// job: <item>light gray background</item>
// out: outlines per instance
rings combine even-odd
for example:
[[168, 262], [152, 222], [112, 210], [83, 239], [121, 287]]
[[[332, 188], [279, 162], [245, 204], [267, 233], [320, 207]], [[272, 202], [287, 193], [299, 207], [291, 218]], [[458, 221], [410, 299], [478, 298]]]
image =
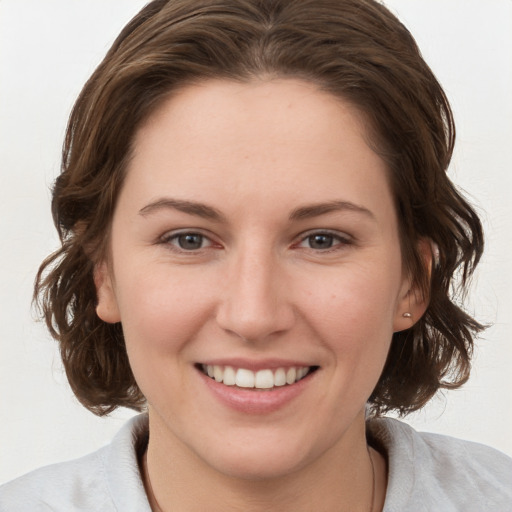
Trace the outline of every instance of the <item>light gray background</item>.
[[[51, 184], [59, 169], [60, 150], [68, 114], [79, 90], [124, 24], [146, 3], [142, 0], [0, 0], [0, 393], [2, 417], [0, 423], [0, 483], [39, 466], [80, 456], [107, 442], [131, 412], [122, 410], [100, 420], [81, 407], [69, 390], [54, 342], [35, 319], [30, 307], [33, 278], [41, 260], [58, 246], [49, 210]], [[450, 176], [467, 192], [482, 214], [487, 234], [487, 251], [475, 281], [471, 306], [481, 320], [494, 323], [478, 344], [472, 378], [464, 388], [436, 399], [424, 411], [407, 418], [418, 429], [444, 433], [489, 444], [512, 455], [512, 343], [512, 206], [512, 0], [388, 0], [388, 4], [414, 33], [425, 57], [444, 86], [454, 109], [458, 130], [458, 142]]]

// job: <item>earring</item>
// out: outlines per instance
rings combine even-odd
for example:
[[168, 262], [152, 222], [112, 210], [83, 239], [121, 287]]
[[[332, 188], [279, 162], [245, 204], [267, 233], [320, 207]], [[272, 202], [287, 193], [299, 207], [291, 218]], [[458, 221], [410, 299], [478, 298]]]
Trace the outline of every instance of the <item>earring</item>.
[[406, 318], [412, 318], [412, 317], [411, 313], [407, 312], [403, 314], [403, 317]]

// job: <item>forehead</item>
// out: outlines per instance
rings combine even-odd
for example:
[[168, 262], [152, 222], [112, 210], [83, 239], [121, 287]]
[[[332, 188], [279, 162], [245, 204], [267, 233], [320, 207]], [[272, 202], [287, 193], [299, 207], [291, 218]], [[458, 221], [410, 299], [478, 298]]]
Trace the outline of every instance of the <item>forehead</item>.
[[236, 195], [252, 198], [262, 193], [281, 194], [281, 200], [290, 203], [324, 201], [327, 195], [352, 195], [351, 200], [361, 202], [388, 190], [386, 165], [369, 146], [363, 117], [353, 105], [319, 89], [315, 85], [298, 80], [282, 79], [245, 83], [225, 81], [209, 81], [181, 89], [160, 106], [138, 131], [135, 138], [133, 157], [129, 166], [126, 186], [133, 185], [134, 190], [154, 196], [167, 188], [172, 195], [193, 195], [195, 199], [209, 200], [216, 192], [221, 202]]

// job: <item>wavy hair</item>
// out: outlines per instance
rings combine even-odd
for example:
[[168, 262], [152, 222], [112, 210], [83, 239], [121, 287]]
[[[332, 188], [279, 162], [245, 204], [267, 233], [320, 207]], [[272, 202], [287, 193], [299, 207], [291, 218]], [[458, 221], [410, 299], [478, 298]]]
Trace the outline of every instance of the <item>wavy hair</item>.
[[[127, 24], [79, 95], [70, 117], [63, 150], [62, 169], [53, 189], [52, 214], [63, 245], [43, 262], [37, 275], [34, 295], [52, 335], [58, 341], [69, 383], [82, 405], [101, 416], [121, 405], [140, 410], [146, 402], [131, 372], [120, 324], [107, 324], [96, 316], [97, 295], [93, 278], [94, 264], [105, 257], [114, 208], [123, 182], [134, 136], [139, 126], [175, 91], [190, 84], [215, 78], [247, 82], [261, 76], [298, 78], [315, 84], [321, 89], [356, 106], [368, 122], [372, 146], [386, 162], [397, 211], [404, 264], [416, 284], [430, 301], [425, 314], [411, 329], [393, 334], [388, 360], [368, 404], [376, 415], [396, 409], [401, 415], [420, 408], [441, 388], [456, 388], [468, 380], [474, 335], [483, 327], [462, 310], [459, 303], [483, 250], [483, 234], [478, 216], [446, 175], [454, 144], [455, 131], [452, 113], [442, 88], [423, 59], [411, 34], [382, 4], [372, 0], [154, 0]], [[440, 249], [431, 272], [425, 268], [418, 246], [420, 240], [429, 240]]]

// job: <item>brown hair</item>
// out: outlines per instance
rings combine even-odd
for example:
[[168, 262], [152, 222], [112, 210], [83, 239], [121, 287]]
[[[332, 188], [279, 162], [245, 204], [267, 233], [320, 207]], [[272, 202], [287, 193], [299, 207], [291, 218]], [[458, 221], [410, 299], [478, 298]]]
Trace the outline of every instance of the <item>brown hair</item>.
[[[409, 330], [394, 334], [386, 366], [369, 402], [375, 414], [395, 409], [403, 414], [421, 407], [441, 388], [456, 388], [468, 379], [474, 334], [482, 327], [456, 305], [457, 290], [463, 292], [484, 247], [480, 220], [446, 176], [454, 144], [455, 132], [451, 110], [441, 87], [423, 59], [410, 33], [385, 7], [373, 0], [156, 0], [150, 3], [125, 27], [80, 94], [70, 117], [63, 152], [62, 172], [54, 186], [52, 212], [63, 246], [41, 264], [34, 292], [52, 335], [58, 340], [66, 372], [73, 391], [84, 406], [101, 416], [122, 405], [140, 410], [145, 402], [131, 371], [120, 324], [105, 324], [95, 313], [97, 299], [93, 276], [94, 264], [104, 258], [111, 220], [137, 128], [177, 88], [212, 78], [246, 81], [263, 76], [295, 77], [317, 84], [320, 88], [353, 103], [365, 115], [370, 127], [372, 145], [387, 162], [399, 220], [403, 258], [408, 271], [430, 302], [425, 315]], [[430, 276], [419, 253], [419, 240], [431, 240], [439, 247], [439, 254]], [[459, 289], [453, 285], [458, 274]]]

